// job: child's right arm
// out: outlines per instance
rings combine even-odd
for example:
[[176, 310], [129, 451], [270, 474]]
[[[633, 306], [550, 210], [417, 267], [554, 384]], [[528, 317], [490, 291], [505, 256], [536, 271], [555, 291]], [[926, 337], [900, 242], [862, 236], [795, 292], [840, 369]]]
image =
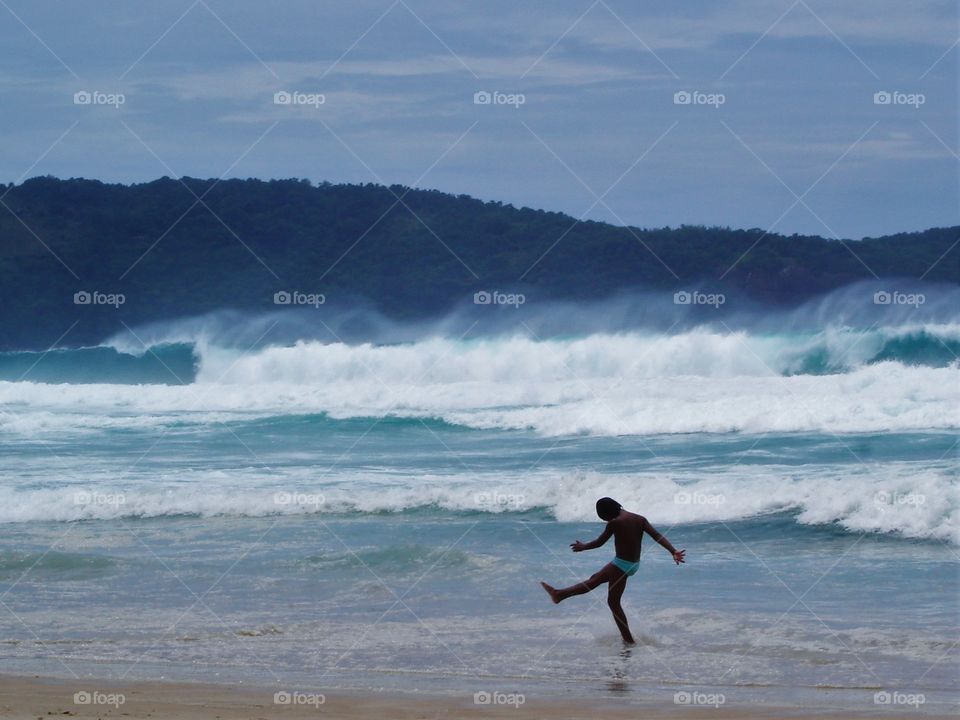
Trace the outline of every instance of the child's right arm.
[[613, 530], [609, 522], [599, 537], [593, 541], [586, 543], [584, 543], [578, 540], [571, 544], [570, 546], [574, 552], [593, 549], [600, 547], [606, 543], [613, 534]]

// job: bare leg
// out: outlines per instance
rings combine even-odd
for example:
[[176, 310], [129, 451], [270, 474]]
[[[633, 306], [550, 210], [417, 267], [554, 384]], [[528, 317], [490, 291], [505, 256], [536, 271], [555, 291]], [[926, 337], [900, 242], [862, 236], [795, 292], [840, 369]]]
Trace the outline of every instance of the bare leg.
[[602, 584], [610, 582], [618, 577], [624, 574], [610, 562], [596, 573], [586, 580], [566, 588], [558, 589], [554, 588], [546, 583], [541, 582], [541, 585], [550, 596], [554, 603], [558, 603], [570, 597], [587, 593], [595, 589]]
[[559, 591], [552, 586], [542, 581], [540, 583], [541, 585], [551, 598], [554, 604], [559, 603], [558, 595]]
[[622, 608], [620, 601], [626, 586], [627, 576], [625, 573], [621, 573], [621, 577], [610, 581], [608, 587], [608, 605], [613, 615], [615, 621], [625, 643], [634, 644], [635, 641], [630, 631], [625, 613]]

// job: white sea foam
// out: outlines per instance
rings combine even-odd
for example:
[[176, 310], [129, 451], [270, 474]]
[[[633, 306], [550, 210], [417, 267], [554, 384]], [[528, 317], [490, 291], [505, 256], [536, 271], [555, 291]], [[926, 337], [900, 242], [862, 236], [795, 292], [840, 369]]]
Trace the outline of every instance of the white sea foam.
[[541, 510], [561, 522], [597, 521], [592, 505], [597, 497], [608, 495], [666, 527], [695, 523], [728, 523], [787, 512], [803, 525], [835, 525], [853, 532], [892, 533], [913, 538], [945, 540], [960, 544], [960, 522], [956, 470], [946, 462], [921, 465], [900, 462], [874, 466], [737, 466], [700, 472], [607, 474], [590, 472], [556, 473], [425, 476], [342, 474], [331, 480], [318, 480], [313, 467], [284, 472], [250, 469], [243, 472], [204, 471], [182, 472], [172, 476], [150, 476], [138, 481], [112, 479], [106, 467], [97, 477], [79, 477], [55, 488], [18, 489], [11, 478], [0, 477], [0, 522], [62, 521], [186, 515], [231, 516], [397, 512], [430, 507], [450, 511], [510, 514]]
[[[836, 433], [960, 428], [960, 370], [956, 362], [940, 368], [889, 361], [863, 365], [852, 357], [876, 353], [862, 348], [882, 341], [872, 337], [835, 333], [812, 338], [720, 333], [702, 329], [670, 336], [633, 333], [544, 341], [518, 337], [465, 341], [434, 339], [392, 346], [303, 343], [245, 353], [209, 346], [199, 350], [200, 365], [195, 384], [185, 386], [63, 385], [0, 382], [0, 402], [9, 412], [0, 416], [0, 429], [24, 435], [94, 430], [120, 424], [133, 429], [166, 426], [172, 423], [220, 422], [276, 415], [327, 413], [332, 418], [399, 416], [417, 418], [433, 417], [478, 429], [530, 429], [548, 437], [572, 434], [619, 435], [707, 432], [825, 432]], [[831, 374], [793, 374], [813, 343], [850, 370]], [[947, 339], [956, 328], [943, 326], [938, 337]]]

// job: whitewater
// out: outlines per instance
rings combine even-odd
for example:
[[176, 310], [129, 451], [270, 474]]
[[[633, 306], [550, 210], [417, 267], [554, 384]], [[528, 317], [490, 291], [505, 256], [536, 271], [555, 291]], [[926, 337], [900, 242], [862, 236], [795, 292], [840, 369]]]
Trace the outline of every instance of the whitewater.
[[[326, 413], [330, 418], [385, 417], [433, 418], [475, 429], [531, 430], [548, 437], [573, 434], [640, 435], [667, 433], [861, 432], [957, 429], [960, 424], [960, 375], [953, 347], [960, 350], [960, 325], [945, 325], [867, 333], [838, 329], [812, 335], [784, 336], [698, 330], [671, 335], [625, 333], [556, 340], [515, 337], [469, 340], [437, 338], [395, 345], [306, 342], [245, 352], [203, 343], [180, 347], [194, 356], [195, 374], [177, 374], [158, 353], [172, 354], [167, 344], [141, 350], [139, 361], [152, 366], [156, 384], [135, 385], [0, 381], [0, 404], [18, 411], [0, 417], [0, 429], [24, 433], [85, 431], [122, 424], [162, 427], [172, 423], [198, 423], [245, 418]], [[911, 354], [932, 357], [934, 365], [911, 361]], [[76, 362], [85, 362], [84, 350], [75, 350]], [[892, 352], [897, 349], [908, 356], [906, 363]]]
[[[645, 507], [670, 523], [724, 522], [791, 512], [796, 523], [959, 542], [956, 455], [949, 449], [960, 423], [959, 324], [940, 322], [857, 329], [841, 327], [779, 333], [697, 327], [670, 334], [642, 329], [546, 339], [512, 332], [467, 339], [431, 336], [389, 344], [306, 340], [244, 348], [219, 344], [207, 334], [186, 338], [180, 328], [155, 337], [155, 344], [135, 347], [128, 335], [95, 348], [55, 351], [61, 381], [0, 380], [0, 434], [33, 450], [28, 465], [0, 474], [0, 523], [141, 517], [403, 512], [419, 508], [485, 513], [542, 511], [558, 521], [590, 520], [589, 496], [608, 493]], [[266, 462], [248, 439], [246, 462], [221, 467], [216, 455], [171, 472], [145, 458], [117, 478], [113, 465], [49, 466], [44, 455], [50, 444], [130, 443], [149, 454], [153, 443], [277, 432], [283, 462]], [[547, 455], [557, 443], [578, 442], [584, 453], [551, 467], [536, 462], [520, 473], [504, 457], [518, 437]], [[464, 432], [484, 449], [475, 466], [450, 467], [442, 459]], [[331, 438], [349, 443], [377, 439], [376, 457], [346, 468]], [[126, 372], [124, 383], [68, 382], [94, 365]], [[277, 488], [308, 492], [324, 502], [277, 504]], [[123, 503], [76, 502], [105, 486], [123, 495]], [[408, 440], [433, 447], [438, 457], [426, 457], [422, 449], [405, 467]], [[862, 444], [901, 448], [879, 462]], [[19, 370], [26, 360], [16, 352], [0, 360]], [[512, 503], [478, 501], [491, 488]], [[931, 446], [931, 453], [914, 458], [917, 442]], [[591, 455], [601, 457], [606, 468], [591, 467]], [[25, 354], [41, 365], [46, 356]]]

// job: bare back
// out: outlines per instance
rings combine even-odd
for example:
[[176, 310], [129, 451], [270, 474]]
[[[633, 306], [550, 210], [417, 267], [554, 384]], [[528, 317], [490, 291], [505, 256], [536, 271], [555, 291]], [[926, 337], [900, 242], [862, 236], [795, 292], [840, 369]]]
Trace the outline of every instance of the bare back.
[[615, 545], [616, 557], [631, 562], [636, 562], [640, 559], [643, 534], [648, 533], [655, 541], [660, 542], [661, 535], [650, 524], [645, 517], [622, 509], [620, 515], [607, 523], [607, 529], [613, 534]]

